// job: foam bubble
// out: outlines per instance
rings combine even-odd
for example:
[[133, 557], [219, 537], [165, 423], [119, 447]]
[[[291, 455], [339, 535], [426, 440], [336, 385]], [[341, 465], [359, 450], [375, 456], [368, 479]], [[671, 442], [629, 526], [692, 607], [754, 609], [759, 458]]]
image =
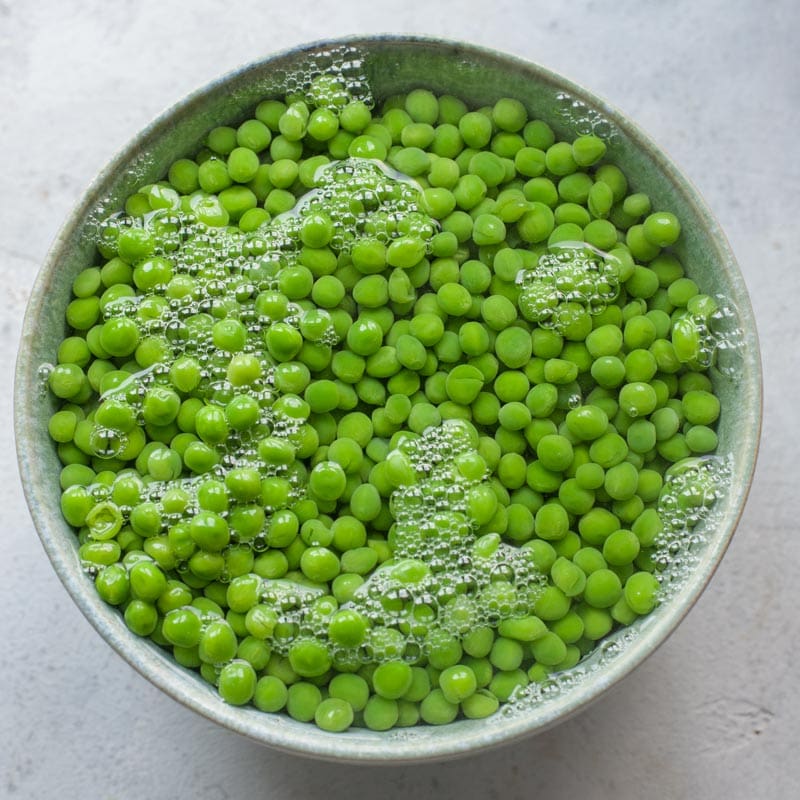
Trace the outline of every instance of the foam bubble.
[[608, 637], [576, 665], [570, 669], [548, 675], [544, 680], [531, 682], [525, 685], [521, 685], [514, 689], [507, 703], [501, 706], [499, 713], [506, 718], [515, 718], [534, 708], [557, 699], [577, 687], [600, 671], [604, 670], [636, 640], [638, 634], [635, 629], [623, 628]]
[[37, 370], [37, 374], [38, 390], [41, 397], [47, 396], [49, 392], [49, 382], [50, 376], [56, 366], [50, 363], [42, 363]]
[[732, 476], [732, 461], [730, 457], [711, 455], [684, 459], [674, 465], [667, 471], [656, 509], [664, 526], [655, 543], [656, 548], [653, 558], [659, 569], [658, 575], [661, 586], [660, 596], [663, 602], [681, 590], [707, 541], [708, 531], [714, 530], [716, 517], [722, 513], [719, 502], [730, 484]]
[[619, 134], [612, 122], [599, 111], [566, 92], [558, 92], [556, 96], [555, 112], [576, 136], [592, 134], [610, 143], [614, 142], [619, 138]]
[[[469, 489], [486, 481], [486, 475], [468, 481], [456, 469], [457, 456], [474, 452], [466, 427], [455, 421], [428, 429], [421, 437], [405, 440], [397, 451], [409, 459], [418, 479], [394, 490], [390, 505], [396, 520], [392, 558], [375, 569], [344, 606], [358, 611], [370, 624], [366, 639], [357, 652], [344, 652], [329, 642], [332, 659], [343, 662], [376, 663], [399, 658], [415, 664], [433, 648], [445, 646], [451, 637], [459, 638], [478, 625], [530, 612], [546, 581], [533, 567], [528, 551], [503, 543], [476, 556], [474, 552], [479, 531], [462, 510], [435, 510], [440, 502], [454, 496], [461, 504]], [[280, 612], [282, 624], [269, 643], [277, 653], [286, 654], [302, 630], [312, 631], [316, 641], [327, 641], [327, 621], [335, 609], [317, 607], [321, 591], [288, 581], [262, 580], [260, 598]], [[421, 518], [417, 512], [422, 507], [430, 510]]]
[[[297, 303], [290, 303], [282, 317], [265, 313], [258, 300], [261, 292], [279, 291], [279, 271], [298, 264], [301, 250], [300, 230], [306, 215], [324, 210], [332, 220], [334, 235], [331, 247], [341, 253], [365, 235], [389, 241], [405, 232], [429, 239], [437, 224], [420, 210], [420, 187], [415, 181], [376, 161], [361, 159], [348, 159], [321, 166], [315, 177], [315, 187], [298, 200], [294, 208], [250, 233], [203, 223], [196, 209], [161, 208], [139, 217], [114, 212], [97, 223], [97, 244], [110, 247], [122, 230], [134, 227], [151, 232], [154, 243], [153, 257], [164, 259], [169, 266], [170, 280], [133, 296], [120, 296], [104, 304], [103, 320], [123, 317], [136, 323], [140, 340], [154, 345], [157, 360], [108, 389], [100, 398], [101, 402], [112, 397], [129, 404], [140, 425], [144, 425], [143, 405], [151, 389], [171, 386], [170, 371], [178, 360], [187, 356], [195, 360], [201, 381], [193, 393], [209, 404], [224, 407], [238, 394], [250, 396], [258, 402], [259, 417], [248, 431], [232, 432], [225, 442], [215, 445], [219, 463], [206, 476], [149, 484], [142, 499], [158, 503], [171, 486], [180, 485], [196, 500], [197, 487], [208, 477], [223, 479], [229, 470], [242, 466], [255, 467], [266, 477], [286, 472], [283, 468], [261, 461], [255, 444], [266, 434], [289, 439], [297, 435], [305, 421], [276, 412], [275, 364], [264, 346], [264, 334], [277, 320], [299, 329], [304, 313]], [[220, 318], [238, 319], [249, 333], [242, 353], [256, 358], [259, 375], [244, 386], [233, 386], [228, 375], [233, 354], [220, 351], [213, 341], [213, 324]], [[95, 426], [89, 437], [93, 453], [100, 458], [115, 458], [128, 442], [125, 431]], [[327, 312], [316, 345], [331, 348], [340, 341]], [[295, 480], [287, 502], [301, 498], [305, 488]], [[39, 372], [44, 392], [53, 365], [43, 365]], [[335, 90], [334, 82], [316, 82], [314, 91]]]
[[517, 277], [517, 282], [520, 286], [519, 308], [525, 318], [541, 326], [562, 333], [580, 316], [587, 312], [593, 315], [600, 313], [617, 298], [620, 290], [619, 277], [619, 262], [615, 257], [583, 242], [563, 242], [551, 247], [548, 252], [541, 255], [535, 267], [528, 270], [522, 270]]

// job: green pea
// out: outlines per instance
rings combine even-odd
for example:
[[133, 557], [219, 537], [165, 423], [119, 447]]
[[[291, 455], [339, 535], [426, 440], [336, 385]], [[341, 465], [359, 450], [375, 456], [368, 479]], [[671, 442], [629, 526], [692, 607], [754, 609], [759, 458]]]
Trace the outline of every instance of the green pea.
[[451, 370], [448, 374], [446, 382], [446, 390], [449, 397], [456, 402], [467, 405], [476, 399], [483, 386], [483, 375], [477, 368], [469, 365], [459, 365]]
[[656, 212], [649, 215], [645, 220], [643, 226], [643, 233], [647, 240], [657, 247], [665, 247], [674, 244], [680, 236], [681, 228], [680, 224], [676, 216], [669, 212]]
[[325, 673], [330, 667], [330, 657], [326, 648], [321, 644], [311, 640], [296, 642], [290, 647], [288, 657], [293, 670], [302, 677], [316, 677]]
[[602, 158], [606, 151], [606, 145], [601, 139], [593, 135], [585, 135], [576, 139], [572, 144], [572, 151], [573, 157], [578, 165], [583, 167], [593, 165]]
[[151, 604], [143, 600], [134, 599], [125, 607], [124, 616], [126, 624], [131, 631], [139, 636], [148, 636], [153, 633], [158, 623], [158, 613], [155, 607]]
[[329, 697], [321, 702], [315, 710], [314, 719], [317, 725], [323, 730], [336, 733], [347, 730], [353, 722], [354, 716], [352, 706], [345, 700], [339, 698]]
[[648, 572], [636, 572], [626, 580], [624, 590], [624, 599], [635, 614], [647, 614], [654, 608], [658, 600], [659, 583], [656, 577]]
[[602, 609], [610, 607], [618, 600], [622, 593], [622, 587], [619, 577], [609, 569], [600, 569], [587, 576], [584, 597], [586, 603], [595, 608]]
[[377, 695], [373, 695], [366, 704], [363, 711], [363, 718], [365, 726], [372, 730], [379, 731], [388, 730], [396, 724], [399, 713], [397, 701], [384, 698]]
[[318, 708], [322, 700], [322, 696], [318, 687], [309, 682], [302, 681], [289, 685], [285, 707], [288, 714], [294, 719], [301, 722], [309, 722], [314, 719]]

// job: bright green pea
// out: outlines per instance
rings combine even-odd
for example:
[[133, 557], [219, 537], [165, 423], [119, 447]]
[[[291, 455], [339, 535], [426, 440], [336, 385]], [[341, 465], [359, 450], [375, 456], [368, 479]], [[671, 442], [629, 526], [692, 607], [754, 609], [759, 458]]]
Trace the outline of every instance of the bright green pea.
[[563, 538], [567, 533], [569, 526], [569, 519], [566, 510], [558, 503], [552, 502], [544, 505], [536, 512], [535, 521], [535, 529], [536, 535], [543, 539], [550, 540], [557, 540]]
[[655, 576], [647, 572], [635, 572], [625, 581], [624, 597], [629, 607], [637, 614], [647, 614], [653, 609], [658, 601], [659, 582]]
[[631, 417], [635, 417], [646, 416], [655, 410], [657, 403], [657, 397], [655, 391], [652, 386], [642, 381], [635, 381], [626, 384], [620, 389], [619, 398], [620, 408]]
[[365, 726], [372, 730], [379, 731], [388, 730], [396, 724], [399, 714], [397, 701], [381, 697], [377, 695], [373, 695], [366, 704], [363, 711], [363, 718]]
[[339, 698], [329, 697], [321, 702], [315, 710], [314, 719], [317, 725], [323, 730], [336, 733], [347, 730], [353, 722], [354, 715], [352, 706], [345, 700]]
[[158, 623], [158, 613], [156, 607], [144, 600], [134, 599], [126, 607], [124, 613], [124, 619], [129, 629], [138, 636], [148, 636], [155, 630]]
[[294, 719], [301, 722], [309, 722], [314, 719], [318, 708], [322, 700], [322, 696], [318, 687], [309, 682], [302, 681], [289, 685], [285, 707], [288, 714]]
[[526, 365], [529, 361], [532, 354], [532, 341], [529, 332], [522, 328], [514, 327], [501, 331], [495, 339], [495, 351], [499, 360], [509, 368], [517, 369]]
[[676, 216], [669, 212], [656, 212], [649, 215], [645, 220], [643, 224], [643, 232], [645, 237], [649, 242], [658, 247], [666, 247], [675, 243], [680, 236], [681, 228], [680, 224]]
[[483, 386], [483, 375], [477, 368], [469, 365], [460, 365], [453, 368], [448, 374], [446, 381], [446, 391], [451, 400], [466, 406], [476, 399]]
[[611, 534], [605, 541], [603, 545], [603, 555], [607, 563], [612, 566], [622, 566], [632, 563], [638, 554], [640, 549], [640, 543], [635, 533], [629, 530], [622, 529]]
[[584, 597], [586, 603], [595, 608], [602, 609], [610, 607], [618, 600], [622, 593], [622, 587], [619, 577], [609, 569], [599, 569], [587, 576]]
[[562, 436], [558, 435], [546, 435], [539, 440], [536, 448], [537, 456], [544, 467], [550, 470], [558, 472], [564, 471], [571, 464], [573, 457], [573, 449], [569, 440]]
[[290, 647], [288, 657], [293, 670], [302, 677], [316, 677], [325, 673], [331, 666], [330, 656], [326, 647], [321, 643], [311, 640], [303, 640], [295, 643]]
[[219, 692], [223, 700], [233, 705], [245, 705], [253, 698], [256, 689], [257, 677], [255, 670], [248, 662], [242, 659], [238, 659], [225, 665], [219, 674], [218, 685]]

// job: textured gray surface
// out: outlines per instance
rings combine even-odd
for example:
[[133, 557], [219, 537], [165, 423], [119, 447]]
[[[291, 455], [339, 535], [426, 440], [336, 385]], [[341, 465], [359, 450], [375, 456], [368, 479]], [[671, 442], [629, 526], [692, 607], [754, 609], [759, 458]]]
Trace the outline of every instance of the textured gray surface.
[[800, 121], [800, 70], [794, 53], [800, 18], [794, 2], [675, 2], [667, 4], [572, 2], [560, 11], [555, 3], [406, 2], [401, 11], [386, 3], [320, 2], [220, 4], [198, 0], [192, 3], [0, 3], [0, 172], [5, 184], [0, 200], [2, 354], [2, 380], [9, 386], [21, 317], [33, 277], [60, 223], [95, 173], [132, 134], [178, 97], [236, 65], [274, 50], [327, 36], [388, 31], [426, 33], [470, 40], [536, 60], [597, 91], [639, 122], [695, 182], [726, 230], [747, 280], [760, 326], [765, 372], [765, 423], [761, 457], [751, 498], [730, 550], [707, 592], [674, 636], [644, 666], [586, 713], [538, 738], [463, 762], [413, 768], [356, 768], [303, 761], [258, 747], [201, 719], [163, 696], [114, 655], [73, 607], [42, 553], [25, 508], [12, 457], [10, 393], [0, 400], [2, 468], [0, 518], [5, 544], [1, 585], [0, 796], [124, 798], [187, 795], [203, 800], [246, 797], [291, 798], [357, 796], [526, 797], [537, 791], [553, 796], [697, 798], [791, 797], [800, 791], [795, 744], [800, 736], [800, 701], [795, 665], [800, 631], [792, 591], [800, 549], [795, 532], [795, 456], [798, 316], [790, 304], [799, 287], [800, 233], [790, 224], [800, 210], [796, 192], [800, 169], [788, 154]]

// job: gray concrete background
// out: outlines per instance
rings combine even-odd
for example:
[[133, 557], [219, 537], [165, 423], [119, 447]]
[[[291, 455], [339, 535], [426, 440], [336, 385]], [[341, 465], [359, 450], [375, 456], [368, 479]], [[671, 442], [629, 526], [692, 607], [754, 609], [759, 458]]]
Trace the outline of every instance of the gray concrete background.
[[749, 285], [762, 340], [765, 375], [765, 421], [761, 456], [751, 498], [729, 552], [708, 590], [675, 635], [640, 669], [584, 714], [537, 738], [462, 762], [401, 768], [359, 768], [300, 760], [259, 747], [192, 714], [143, 680], [105, 645], [74, 607], [48, 564], [27, 514], [13, 457], [10, 391], [0, 393], [0, 632], [0, 796], [127, 799], [183, 796], [197, 800], [340, 797], [499, 798], [735, 798], [800, 796], [797, 594], [800, 541], [796, 529], [798, 349], [799, 227], [797, 132], [800, 128], [799, 5], [793, 0], [674, 0], [670, 3], [581, 0], [566, 2], [407, 0], [402, 3], [308, 0], [214, 3], [0, 0], [0, 307], [2, 384], [9, 389], [22, 315], [32, 281], [55, 233], [96, 172], [135, 132], [184, 93], [245, 62], [302, 42], [352, 33], [409, 32], [461, 38], [536, 60], [600, 93], [639, 122], [694, 181], [725, 228]]

